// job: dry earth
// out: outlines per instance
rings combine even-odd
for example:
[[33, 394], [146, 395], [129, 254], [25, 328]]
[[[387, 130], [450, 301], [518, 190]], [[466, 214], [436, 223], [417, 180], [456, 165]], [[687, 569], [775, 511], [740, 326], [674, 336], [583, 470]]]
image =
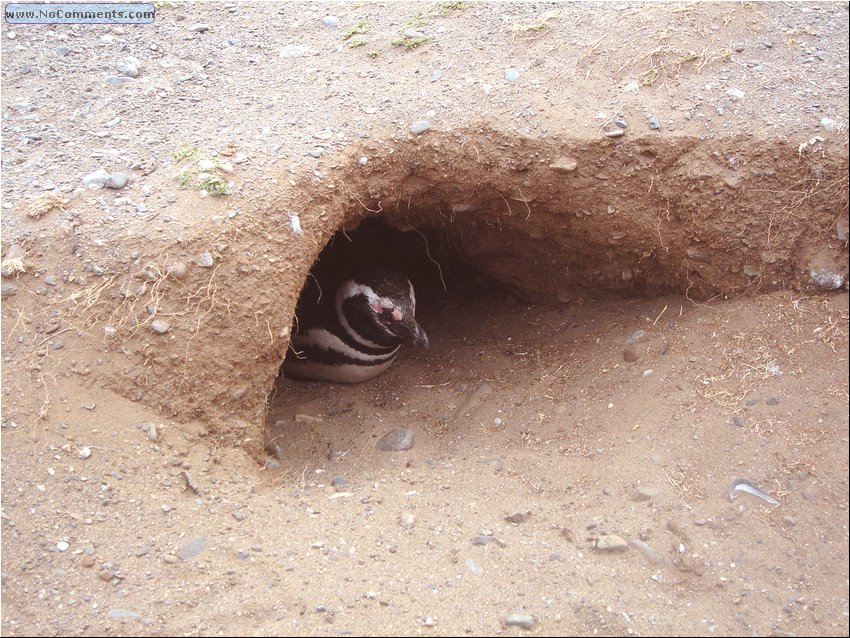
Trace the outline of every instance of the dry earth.
[[[593, 4], [445, 3], [162, 3], [151, 27], [2, 25], [2, 635], [398, 635], [423, 634], [848, 635], [848, 12], [846, 3]], [[409, 272], [421, 293], [420, 318], [433, 343], [428, 352], [409, 350], [375, 381], [346, 387], [277, 380], [300, 288], [324, 246], [320, 267], [337, 276], [361, 261], [388, 261]], [[130, 176], [121, 189], [87, 190], [82, 178], [100, 168]], [[379, 451], [375, 441], [398, 427], [415, 436], [408, 451]], [[742, 477], [779, 503], [729, 489]], [[140, 61], [138, 77], [128, 79], [116, 68], [130, 55]], [[193, 188], [206, 171], [207, 193]]]

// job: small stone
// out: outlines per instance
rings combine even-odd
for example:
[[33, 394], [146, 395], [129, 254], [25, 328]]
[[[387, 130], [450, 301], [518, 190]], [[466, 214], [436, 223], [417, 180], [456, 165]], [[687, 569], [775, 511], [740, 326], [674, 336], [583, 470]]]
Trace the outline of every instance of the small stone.
[[596, 541], [594, 548], [600, 551], [612, 553], [617, 552], [624, 552], [629, 548], [628, 544], [622, 537], [612, 534], [607, 535], [601, 535]]
[[632, 497], [632, 500], [638, 502], [650, 500], [656, 497], [659, 492], [657, 488], [642, 486], [637, 488]]
[[623, 88], [624, 92], [635, 94], [639, 92], [640, 86], [637, 81], [633, 80], [626, 84]]
[[124, 76], [134, 78], [136, 78], [139, 74], [140, 61], [136, 58], [132, 56], [129, 56], [119, 61], [115, 68]]
[[106, 84], [119, 85], [136, 81], [134, 79], [126, 76], [107, 76], [105, 80], [108, 83]]
[[83, 182], [87, 187], [91, 189], [104, 188], [109, 180], [111, 175], [104, 169], [99, 169], [87, 175], [83, 178]]
[[69, 549], [69, 543], [65, 541], [61, 541], [57, 542], [56, 547], [58, 551], [63, 552]]
[[841, 274], [825, 269], [820, 269], [816, 270], [811, 270], [809, 274], [812, 280], [821, 287], [827, 290], [835, 290], [841, 288], [844, 283], [844, 278]]
[[368, 157], [364, 156], [362, 156], [358, 159], [358, 163], [362, 168], [362, 166], [366, 166], [368, 162]]
[[321, 158], [324, 153], [324, 148], [322, 147], [315, 147], [314, 149], [310, 150], [307, 154], [312, 157], [317, 158]]
[[58, 282], [58, 281], [55, 275], [52, 275], [48, 274], [43, 277], [43, 282], [47, 285], [52, 286], [56, 286]]
[[137, 612], [127, 609], [113, 608], [108, 611], [106, 615], [108, 619], [122, 619], [127, 618], [135, 620], [141, 620], [142, 616]]
[[169, 266], [166, 274], [177, 279], [183, 279], [188, 272], [188, 265], [184, 262], [180, 261]]
[[127, 184], [129, 180], [129, 176], [121, 172], [116, 172], [111, 174], [106, 184], [106, 188], [117, 189], [121, 189]]
[[620, 128], [617, 129], [609, 130], [604, 133], [605, 136], [609, 138], [614, 138], [622, 136], [626, 133], [624, 130]]
[[530, 629], [535, 625], [535, 620], [533, 616], [526, 614], [512, 613], [505, 618], [504, 623], [507, 626], [517, 626], [526, 629]]
[[571, 157], [563, 156], [565, 157], [560, 157], [553, 161], [549, 166], [550, 169], [559, 173], [567, 173], [575, 171], [577, 167], [577, 160]]
[[411, 512], [406, 511], [401, 513], [399, 520], [400, 524], [404, 529], [409, 530], [413, 528], [415, 524], [416, 520], [415, 515]]
[[136, 547], [134, 550], [134, 555], [137, 557], [142, 557], [146, 555], [150, 552], [150, 548], [139, 546], [141, 547]]
[[178, 552], [180, 558], [185, 561], [193, 558], [203, 552], [206, 546], [205, 538], [199, 537], [191, 540], [181, 548]]
[[401, 451], [409, 449], [413, 446], [414, 440], [414, 436], [413, 432], [405, 428], [398, 428], [389, 432], [379, 439], [376, 444], [376, 449], [380, 451]]
[[419, 120], [412, 123], [409, 129], [413, 134], [419, 135], [430, 129], [430, 123], [426, 120]]
[[771, 397], [766, 398], [765, 403], [770, 406], [774, 406], [779, 404], [779, 398], [775, 396], [771, 396]]
[[640, 358], [640, 354], [635, 346], [631, 345], [624, 349], [622, 354], [624, 361], [629, 363], [636, 362]]
[[734, 425], [738, 427], [743, 427], [744, 425], [744, 418], [739, 415], [735, 415], [732, 420]]
[[824, 130], [828, 132], [832, 132], [835, 128], [836, 124], [835, 120], [825, 117], [820, 120], [820, 123]]
[[109, 582], [114, 576], [112, 569], [104, 568], [98, 573], [98, 577], [105, 582]]
[[483, 546], [495, 541], [496, 537], [492, 535], [488, 534], [480, 534], [472, 538], [473, 545]]
[[60, 45], [62, 46], [57, 47], [55, 51], [58, 56], [60, 57], [64, 57], [70, 54], [71, 51], [70, 48], [64, 45]]
[[518, 70], [512, 68], [508, 68], [505, 72], [505, 79], [509, 82], [516, 82], [519, 76]]
[[350, 485], [349, 481], [343, 477], [335, 477], [331, 482], [331, 486], [338, 489], [344, 489]]
[[170, 554], [165, 554], [162, 559], [164, 563], [171, 564], [176, 564], [179, 560], [179, 559], [176, 555]]
[[526, 522], [530, 516], [530, 512], [515, 512], [505, 517], [506, 521], [514, 524], [518, 524]]
[[651, 130], [660, 130], [661, 126], [659, 118], [656, 116], [650, 116], [648, 119], [648, 125]]
[[737, 99], [741, 99], [745, 96], [745, 92], [739, 89], [735, 88], [730, 89], [725, 92], [729, 96]]
[[264, 465], [266, 469], [273, 471], [280, 468], [281, 464], [279, 460], [272, 456], [266, 456], [264, 460]]
[[809, 501], [813, 501], [817, 498], [817, 493], [815, 489], [811, 487], [809, 487], [803, 490], [802, 489], [802, 494], [805, 499]]
[[210, 252], [203, 252], [197, 259], [196, 263], [199, 267], [208, 268], [212, 267], [214, 263], [214, 260]]
[[88, 555], [84, 555], [80, 562], [82, 566], [86, 568], [90, 568], [94, 566], [96, 560], [92, 556]]
[[209, 25], [205, 23], [197, 23], [190, 26], [189, 30], [194, 32], [203, 33], [209, 30]]
[[156, 319], [151, 322], [151, 329], [154, 333], [159, 334], [165, 334], [170, 330], [170, 326], [169, 322], [160, 319]]
[[626, 120], [622, 118], [619, 118], [614, 121], [615, 125], [623, 129], [627, 129], [628, 125]]
[[18, 34], [14, 31], [7, 31], [7, 38], [12, 40], [16, 39], [17, 35]]
[[78, 452], [78, 457], [83, 460], [90, 458], [92, 452], [90, 448], [88, 447], [84, 447]]
[[430, 77], [430, 82], [435, 82], [439, 80], [443, 77], [443, 71], [439, 69], [435, 69], [432, 73]]
[[323, 24], [327, 27], [331, 28], [335, 28], [339, 26], [339, 18], [333, 15], [327, 15], [322, 18]]
[[316, 54], [318, 52], [305, 46], [293, 45], [286, 45], [279, 50], [279, 57], [284, 58], [304, 57]]
[[479, 575], [482, 573], [482, 569], [473, 559], [467, 558], [464, 563], [468, 570], [475, 575]]

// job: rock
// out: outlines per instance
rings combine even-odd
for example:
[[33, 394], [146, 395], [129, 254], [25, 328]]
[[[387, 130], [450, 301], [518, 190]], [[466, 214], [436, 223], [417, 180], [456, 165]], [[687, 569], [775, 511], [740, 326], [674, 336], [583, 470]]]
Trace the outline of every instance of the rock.
[[171, 265], [168, 269], [166, 274], [177, 279], [183, 279], [188, 272], [188, 267], [186, 263], [181, 261], [178, 261]]
[[744, 425], [744, 418], [739, 415], [735, 415], [732, 420], [734, 425], [738, 427], [743, 427]]
[[658, 116], [650, 116], [648, 119], [648, 125], [651, 130], [660, 130], [661, 126]]
[[507, 626], [517, 626], [526, 629], [530, 629], [535, 625], [535, 620], [533, 616], [526, 614], [512, 613], [505, 618], [504, 623]]
[[160, 319], [156, 319], [151, 322], [151, 329], [154, 333], [159, 334], [165, 334], [170, 330], [170, 326], [169, 322]]
[[123, 76], [134, 78], [138, 77], [141, 63], [138, 59], [132, 56], [128, 56], [117, 63], [116, 68]]
[[78, 453], [78, 457], [83, 460], [90, 458], [92, 452], [90, 448], [88, 447], [83, 447]]
[[68, 548], [69, 550], [69, 543], [65, 541], [58, 541], [56, 545], [57, 550], [61, 552], [67, 551]]
[[412, 512], [406, 511], [401, 513], [399, 520], [400, 524], [404, 529], [409, 530], [413, 528], [415, 524], [416, 520], [415, 516]]
[[409, 129], [413, 134], [419, 135], [430, 129], [430, 123], [426, 120], [419, 120], [412, 123]]
[[629, 363], [636, 362], [640, 358], [640, 354], [635, 346], [631, 345], [624, 349], [622, 354], [624, 361]]
[[398, 428], [387, 433], [376, 442], [376, 449], [380, 451], [401, 451], [409, 449], [413, 446], [414, 440], [414, 436], [413, 432], [405, 428]]
[[104, 169], [99, 169], [87, 175], [83, 179], [83, 183], [90, 189], [104, 188], [109, 180], [111, 175]]
[[820, 123], [824, 130], [831, 133], [834, 129], [836, 124], [834, 119], [828, 118], [829, 117], [825, 117], [820, 120]]
[[327, 15], [322, 18], [323, 24], [327, 27], [331, 28], [335, 28], [339, 26], [339, 18], [333, 15]]
[[331, 486], [338, 489], [344, 489], [350, 485], [350, 481], [349, 481], [343, 477], [338, 477], [334, 478], [331, 482]]
[[203, 252], [197, 259], [196, 263], [199, 267], [208, 268], [212, 267], [214, 263], [214, 260], [210, 252]]
[[638, 502], [650, 500], [656, 497], [659, 492], [657, 488], [642, 486], [637, 488], [632, 497], [632, 500]]
[[567, 173], [575, 171], [577, 167], [577, 160], [571, 157], [565, 156], [555, 159], [549, 166], [549, 168], [554, 171], [560, 173]]
[[481, 567], [473, 560], [468, 557], [464, 562], [464, 563], [468, 570], [475, 575], [481, 575], [482, 571]]
[[86, 568], [90, 568], [94, 566], [95, 562], [94, 558], [89, 555], [84, 555], [80, 562], [82, 566]]
[[618, 129], [609, 130], [604, 133], [605, 136], [609, 138], [614, 138], [622, 136], [626, 133], [622, 128], [616, 128]]
[[824, 268], [816, 270], [811, 270], [809, 274], [812, 280], [821, 287], [827, 290], [835, 290], [841, 288], [844, 283], [844, 277], [840, 274]]
[[518, 70], [512, 68], [508, 68], [505, 72], [505, 79], [509, 82], [516, 82], [519, 76]]
[[179, 560], [179, 559], [176, 555], [172, 554], [167, 554], [163, 556], [163, 562], [167, 563], [168, 564], [176, 564]]
[[745, 96], [745, 92], [739, 89], [735, 88], [731, 88], [726, 91], [727, 95], [736, 99], [740, 99]]
[[193, 558], [203, 552], [206, 546], [205, 538], [199, 537], [191, 540], [182, 547], [178, 552], [178, 556], [185, 561]]
[[71, 51], [70, 48], [64, 45], [60, 45], [62, 46], [57, 47], [55, 51], [58, 56], [60, 57], [64, 57], [70, 54]]
[[496, 540], [495, 536], [488, 534], [480, 534], [472, 538], [473, 545], [477, 545], [481, 546], [486, 545]]
[[321, 158], [324, 153], [324, 148], [322, 147], [315, 147], [314, 149], [310, 150], [307, 154], [312, 157], [317, 158]]
[[439, 69], [435, 69], [432, 73], [430, 77], [430, 82], [435, 82], [439, 80], [443, 77], [443, 71]]
[[628, 125], [626, 120], [622, 118], [619, 118], [614, 121], [615, 125], [623, 129], [627, 129]]
[[602, 552], [613, 553], [626, 551], [629, 547], [627, 541], [618, 535], [610, 534], [608, 535], [602, 535], [598, 537], [594, 545], [594, 548]]
[[107, 76], [105, 80], [108, 84], [117, 85], [128, 83], [134, 81], [134, 79], [126, 76]]
[[189, 30], [194, 32], [203, 33], [209, 30], [209, 25], [205, 23], [197, 23], [190, 26]]
[[286, 45], [280, 49], [278, 53], [281, 58], [305, 57], [317, 54], [315, 50], [305, 46], [293, 45]]
[[506, 516], [504, 520], [513, 524], [518, 524], [526, 522], [530, 516], [530, 512], [516, 512]]
[[98, 573], [98, 577], [102, 580], [106, 582], [111, 581], [114, 576], [114, 574], [112, 570], [108, 568], [104, 568]]
[[770, 406], [774, 406], [779, 404], [779, 398], [775, 396], [769, 396], [765, 401], [766, 404]]
[[640, 87], [639, 82], [633, 80], [626, 84], [623, 88], [624, 92], [635, 94], [639, 93]]
[[108, 619], [121, 619], [128, 618], [136, 620], [141, 620], [142, 616], [138, 613], [134, 611], [126, 609], [116, 608], [111, 608], [106, 615]]
[[107, 188], [116, 189], [121, 189], [127, 184], [129, 180], [129, 176], [121, 172], [116, 172], [111, 174], [108, 180], [105, 185]]

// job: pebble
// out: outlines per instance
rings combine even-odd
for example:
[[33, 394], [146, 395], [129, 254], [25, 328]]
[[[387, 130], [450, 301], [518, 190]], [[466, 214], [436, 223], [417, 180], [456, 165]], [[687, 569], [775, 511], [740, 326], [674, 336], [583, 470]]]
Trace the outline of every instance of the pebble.
[[146, 555], [150, 552], [150, 548], [144, 547], [139, 546], [141, 547], [136, 547], [134, 551], [134, 555], [137, 557], [142, 557]]
[[138, 77], [139, 73], [139, 69], [141, 62], [136, 58], [132, 56], [127, 56], [117, 63], [116, 68], [123, 76], [134, 78]]
[[622, 355], [625, 362], [636, 362], [640, 358], [640, 354], [635, 347], [630, 345], [624, 349]]
[[143, 617], [138, 613], [132, 610], [117, 608], [111, 608], [106, 615], [108, 619], [121, 619], [128, 618], [136, 620], [139, 620]]
[[512, 68], [508, 68], [505, 72], [505, 79], [509, 82], [516, 82], [519, 76], [518, 70]]
[[504, 623], [507, 626], [517, 626], [526, 629], [530, 629], [535, 625], [535, 620], [533, 616], [527, 614], [511, 613], [505, 618]]
[[426, 120], [419, 120], [414, 122], [410, 125], [409, 129], [413, 134], [419, 135], [430, 129], [430, 123]]
[[310, 150], [307, 154], [312, 157], [317, 158], [321, 158], [324, 153], [324, 148], [322, 147], [315, 147], [314, 149]]
[[468, 558], [463, 562], [467, 568], [471, 572], [475, 575], [480, 575], [482, 572], [482, 568], [473, 560]]
[[81, 565], [86, 568], [90, 568], [94, 566], [96, 560], [92, 556], [88, 555], [84, 555], [81, 559]]
[[617, 535], [612, 534], [608, 535], [600, 535], [594, 546], [599, 551], [612, 553], [615, 552], [622, 552], [628, 550], [628, 543], [621, 537]]
[[549, 166], [549, 168], [554, 171], [560, 173], [567, 173], [575, 171], [577, 167], [577, 160], [571, 157], [565, 156], [555, 159]]
[[14, 40], [17, 36], [17, 33], [14, 31], [8, 31], [7, 34], [7, 38], [10, 39]]
[[401, 451], [409, 449], [413, 446], [414, 440], [414, 436], [413, 432], [405, 428], [399, 428], [390, 431], [378, 440], [376, 444], [376, 449], [380, 451]]
[[189, 30], [194, 32], [203, 33], [209, 30], [209, 25], [205, 23], [197, 23], [190, 26]]
[[771, 397], [766, 398], [765, 403], [770, 406], [774, 406], [779, 404], [779, 398], [775, 396], [771, 396]]
[[623, 136], [626, 133], [623, 129], [620, 128], [607, 131], [603, 134], [607, 137], [612, 138]]
[[626, 84], [623, 88], [624, 92], [631, 93], [635, 94], [639, 92], [640, 86], [637, 81], [633, 80]]
[[178, 557], [172, 554], [167, 554], [163, 556], [163, 562], [167, 563], [168, 564], [175, 564], [179, 561]]
[[625, 130], [628, 126], [626, 119], [621, 118], [614, 120], [614, 124], [619, 127]]
[[281, 465], [280, 461], [276, 458], [272, 456], [267, 456], [264, 461], [264, 465], [267, 469], [272, 471], [278, 469]]
[[110, 173], [104, 169], [99, 169], [87, 175], [83, 179], [83, 183], [90, 189], [104, 188], [110, 179]]
[[744, 418], [739, 415], [735, 415], [732, 420], [734, 425], [738, 427], [743, 427], [744, 423]]
[[208, 268], [212, 267], [214, 263], [211, 253], [207, 252], [203, 252], [197, 259], [196, 263], [199, 267]]
[[181, 548], [178, 552], [180, 558], [185, 561], [190, 559], [198, 555], [203, 552], [206, 546], [205, 538], [199, 537], [191, 540]]
[[480, 534], [472, 538], [473, 545], [483, 546], [495, 541], [496, 537], [492, 535], [488, 534]]
[[331, 482], [331, 486], [335, 488], [341, 489], [349, 486], [351, 482], [343, 477], [338, 477], [334, 478]]
[[151, 329], [154, 333], [159, 334], [166, 334], [170, 329], [170, 323], [164, 320], [156, 319], [151, 322]]
[[118, 85], [134, 81], [134, 79], [126, 76], [107, 76], [105, 81], [109, 84]]
[[78, 452], [78, 457], [83, 460], [90, 458], [92, 452], [90, 448], [88, 447], [84, 447]]
[[413, 512], [405, 511], [401, 513], [399, 518], [399, 522], [402, 527], [407, 530], [411, 529], [415, 526], [416, 518]]
[[739, 89], [735, 88], [730, 89], [725, 92], [729, 96], [737, 99], [741, 99], [745, 96], [745, 92]]
[[112, 128], [120, 123], [123, 120], [119, 117], [115, 117], [107, 122], [104, 126], [106, 127], [104, 128]]
[[809, 274], [812, 280], [821, 287], [827, 290], [835, 290], [840, 288], [844, 283], [844, 278], [841, 274], [825, 269], [821, 269], [817, 270], [811, 270]]
[[167, 274], [177, 279], [181, 279], [185, 277], [188, 271], [188, 265], [184, 262], [180, 261], [171, 265], [168, 269]]
[[430, 78], [430, 82], [435, 82], [439, 80], [443, 77], [443, 71], [439, 69], [435, 69], [431, 74]]
[[333, 15], [327, 15], [322, 18], [323, 24], [327, 27], [331, 28], [335, 28], [339, 26], [339, 22], [340, 22], [338, 17]]
[[526, 522], [530, 516], [530, 512], [516, 512], [506, 516], [504, 520], [513, 524], [518, 524]]
[[69, 47], [63, 45], [58, 47], [57, 47], [55, 51], [58, 56], [63, 57], [69, 55], [71, 51]]
[[832, 118], [825, 117], [820, 120], [820, 123], [824, 130], [828, 132], [832, 132], [836, 126], [836, 122]]
[[43, 277], [43, 282], [47, 285], [52, 286], [56, 286], [58, 282], [58, 281], [55, 275], [52, 275], [48, 274]]
[[104, 568], [98, 573], [98, 577], [102, 580], [106, 582], [111, 581], [114, 576], [112, 569]]
[[632, 497], [632, 500], [638, 502], [650, 500], [654, 498], [658, 495], [659, 491], [657, 488], [642, 486], [637, 488]]
[[303, 57], [313, 55], [317, 52], [305, 46], [293, 45], [286, 45], [279, 50], [279, 57], [284, 58]]
[[111, 174], [108, 180], [105, 185], [107, 188], [116, 189], [121, 189], [127, 184], [129, 180], [129, 176], [121, 172], [116, 172]]
[[661, 126], [659, 118], [656, 116], [652, 116], [648, 118], [648, 125], [651, 130], [660, 130]]
[[66, 551], [69, 547], [70, 546], [68, 542], [64, 541], [61, 541], [57, 542], [56, 547], [58, 551], [62, 552]]

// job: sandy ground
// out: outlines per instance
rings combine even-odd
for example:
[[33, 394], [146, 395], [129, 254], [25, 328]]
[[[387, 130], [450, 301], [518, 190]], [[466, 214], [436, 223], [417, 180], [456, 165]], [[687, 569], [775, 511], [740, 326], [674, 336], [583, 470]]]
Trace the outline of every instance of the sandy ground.
[[[557, 295], [537, 306], [469, 277], [426, 296], [417, 313], [433, 344], [429, 351], [406, 349], [387, 372], [368, 383], [346, 387], [278, 380], [267, 406], [265, 466], [206, 419], [173, 419], [154, 407], [184, 399], [155, 359], [146, 383], [160, 388], [130, 393], [130, 356], [142, 338], [108, 341], [99, 322], [66, 311], [69, 298], [103, 276], [90, 266], [103, 263], [128, 270], [145, 265], [133, 252], [201, 236], [213, 245], [223, 224], [234, 224], [231, 246], [250, 250], [260, 235], [239, 221], [284, 184], [334, 169], [335, 153], [358, 136], [320, 139], [315, 131], [344, 129], [352, 114], [380, 104], [382, 125], [363, 125], [366, 142], [379, 154], [382, 128], [402, 130], [426, 113], [419, 98], [436, 85], [454, 104], [434, 122], [448, 129], [470, 111], [499, 125], [530, 121], [526, 139], [563, 118], [547, 102], [482, 87], [515, 66], [523, 77], [551, 64], [552, 78], [590, 78], [572, 108], [569, 126], [597, 128], [596, 110], [616, 111], [624, 83], [648, 69], [659, 72], [658, 91], [637, 97], [643, 118], [689, 87], [705, 86], [724, 73], [722, 50], [771, 51], [770, 79], [805, 77], [790, 94], [749, 69], [734, 82], [748, 96], [722, 118], [712, 102], [686, 115], [674, 98], [664, 127], [706, 140], [772, 122], [782, 135], [798, 126], [801, 140], [824, 134], [820, 119], [833, 116], [846, 161], [847, 13], [845, 4], [638, 7], [618, 4], [615, 13], [569, 5], [575, 19], [545, 17], [561, 5], [349, 4], [228, 5], [164, 3], [153, 32], [97, 27], [3, 28], [3, 256], [16, 243], [25, 247], [26, 273], [4, 275], [2, 311], [2, 635], [462, 635], [467, 634], [848, 635], [848, 294], [784, 291], [704, 301], [682, 292], [653, 298], [603, 290]], [[188, 144], [248, 153], [232, 201], [177, 188], [175, 154]], [[846, 178], [820, 242], [837, 244], [830, 266], [846, 267], [846, 243], [835, 243], [847, 216]], [[123, 190], [85, 191], [81, 178], [104, 163], [132, 177]], [[112, 85], [104, 80], [126, 54], [143, 59], [137, 85]], [[378, 439], [400, 427], [413, 434], [413, 446], [404, 451], [378, 451]], [[620, 45], [630, 34], [666, 45], [649, 61]], [[390, 43], [409, 27], [437, 39], [409, 51]], [[556, 35], [579, 53], [569, 67], [546, 55]], [[367, 17], [373, 22], [362, 46], [347, 48], [341, 35]], [[28, 204], [45, 191], [70, 202], [27, 217]], [[681, 78], [673, 63], [693, 49], [705, 66]], [[316, 55], [292, 59], [278, 53], [290, 43], [316, 48]], [[279, 280], [294, 302], [302, 281], [284, 269]], [[688, 41], [682, 28], [714, 37], [711, 51]], [[788, 218], [786, 228], [820, 228], [821, 220]], [[231, 399], [269, 394], [262, 383], [246, 381], [251, 390]], [[743, 478], [770, 500], [734, 488]], [[451, 75], [467, 59], [473, 81]], [[439, 66], [451, 79], [442, 86], [428, 75]], [[322, 143], [328, 155], [320, 161], [305, 152]], [[321, 23], [327, 13], [341, 19], [336, 30]], [[227, 275], [234, 288], [252, 279]]]

